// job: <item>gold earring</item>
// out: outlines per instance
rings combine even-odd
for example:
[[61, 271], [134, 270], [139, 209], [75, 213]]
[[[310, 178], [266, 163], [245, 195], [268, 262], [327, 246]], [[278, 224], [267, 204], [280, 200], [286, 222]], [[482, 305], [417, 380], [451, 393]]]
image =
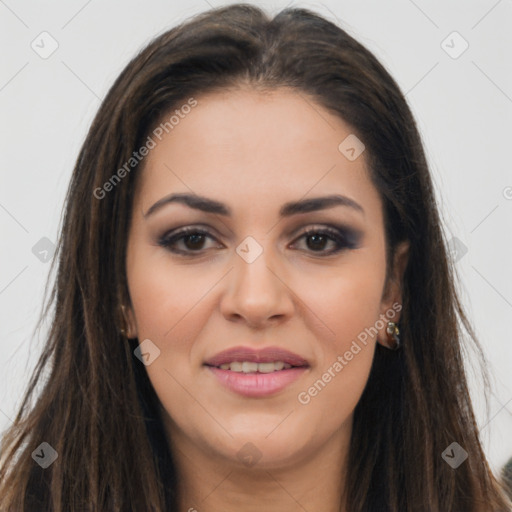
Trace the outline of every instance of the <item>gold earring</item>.
[[400, 348], [401, 344], [399, 336], [400, 332], [397, 324], [392, 321], [388, 322], [386, 331], [388, 340], [388, 347], [392, 350], [397, 350]]

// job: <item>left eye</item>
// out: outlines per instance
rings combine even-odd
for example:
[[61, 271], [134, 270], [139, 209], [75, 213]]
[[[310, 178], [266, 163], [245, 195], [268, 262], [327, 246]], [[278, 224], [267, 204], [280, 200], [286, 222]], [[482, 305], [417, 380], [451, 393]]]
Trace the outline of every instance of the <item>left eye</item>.
[[[328, 255], [331, 254], [336, 253], [346, 248], [353, 248], [353, 244], [350, 243], [346, 235], [336, 230], [323, 228], [324, 229], [310, 229], [303, 233], [297, 240], [303, 239], [310, 241], [305, 243], [311, 251], [323, 253]], [[328, 251], [323, 250], [330, 240], [334, 245], [334, 248]]]
[[[345, 249], [355, 248], [358, 245], [352, 239], [349, 233], [345, 233], [336, 229], [324, 228], [320, 229], [316, 228], [305, 231], [305, 232], [295, 240], [307, 239], [306, 245], [311, 252], [321, 253], [327, 255], [335, 253]], [[169, 234], [165, 235], [159, 240], [158, 244], [173, 253], [187, 255], [205, 250], [204, 245], [206, 239], [216, 240], [208, 231], [196, 228], [186, 228], [174, 234]], [[324, 247], [330, 242], [334, 244], [334, 248], [327, 252]], [[177, 247], [182, 242], [182, 248]]]

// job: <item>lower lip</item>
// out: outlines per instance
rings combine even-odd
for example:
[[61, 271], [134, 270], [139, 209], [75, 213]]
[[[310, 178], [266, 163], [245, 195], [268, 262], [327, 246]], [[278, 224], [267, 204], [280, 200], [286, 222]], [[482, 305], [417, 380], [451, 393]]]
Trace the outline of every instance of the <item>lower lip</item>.
[[209, 366], [209, 369], [222, 384], [232, 391], [241, 395], [248, 397], [266, 397], [282, 390], [295, 381], [309, 368], [306, 367], [298, 367], [277, 371], [270, 373], [258, 373], [246, 374], [242, 372], [231, 371]]

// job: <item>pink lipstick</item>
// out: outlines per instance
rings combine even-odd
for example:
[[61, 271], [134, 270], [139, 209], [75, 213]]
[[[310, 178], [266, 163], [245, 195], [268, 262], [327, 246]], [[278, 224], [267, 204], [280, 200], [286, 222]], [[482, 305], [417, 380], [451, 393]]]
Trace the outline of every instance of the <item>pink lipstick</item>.
[[223, 351], [215, 355], [204, 363], [220, 383], [232, 391], [247, 397], [266, 397], [281, 391], [301, 376], [309, 367], [308, 361], [300, 356], [289, 351], [278, 347], [269, 347], [258, 350], [247, 347], [235, 347]]

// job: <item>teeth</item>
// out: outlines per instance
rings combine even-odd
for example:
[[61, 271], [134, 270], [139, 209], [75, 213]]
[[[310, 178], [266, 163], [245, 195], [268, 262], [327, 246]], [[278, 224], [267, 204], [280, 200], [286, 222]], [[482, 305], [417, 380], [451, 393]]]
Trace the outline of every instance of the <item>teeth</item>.
[[282, 369], [284, 365], [284, 363], [280, 362], [270, 362], [268, 363], [260, 363], [256, 366], [258, 366], [258, 371], [261, 373], [270, 373], [274, 371], [278, 371]]
[[261, 363], [251, 362], [246, 361], [242, 362], [237, 361], [235, 362], [227, 363], [220, 365], [220, 368], [224, 370], [229, 370], [237, 372], [250, 373], [270, 373], [272, 372], [290, 368], [293, 367], [289, 364], [285, 363], [281, 361]]

